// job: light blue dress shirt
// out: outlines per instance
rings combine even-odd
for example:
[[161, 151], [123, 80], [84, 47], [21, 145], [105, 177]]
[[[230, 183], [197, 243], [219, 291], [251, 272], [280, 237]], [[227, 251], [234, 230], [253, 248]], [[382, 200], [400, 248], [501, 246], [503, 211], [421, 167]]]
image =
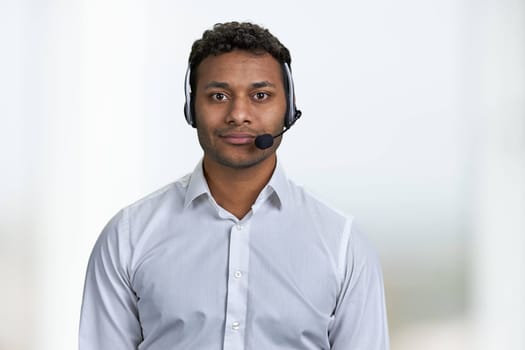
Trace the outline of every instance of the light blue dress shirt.
[[263, 189], [247, 215], [241, 221], [219, 206], [211, 196], [200, 162], [192, 173], [120, 211], [107, 225], [96, 242], [88, 265], [81, 313], [79, 343], [80, 350], [220, 350], [290, 350], [387, 350], [389, 346], [382, 275], [378, 257], [363, 236], [356, 231], [352, 219], [327, 206], [287, 179], [279, 163], [268, 185]]

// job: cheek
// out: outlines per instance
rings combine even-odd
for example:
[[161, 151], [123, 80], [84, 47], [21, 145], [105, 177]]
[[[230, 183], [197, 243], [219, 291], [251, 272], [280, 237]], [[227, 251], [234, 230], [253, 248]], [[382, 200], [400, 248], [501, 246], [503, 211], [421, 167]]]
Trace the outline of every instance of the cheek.
[[222, 108], [202, 106], [196, 106], [195, 110], [195, 119], [197, 124], [202, 126], [206, 129], [213, 129], [221, 126], [224, 120], [223, 116], [225, 112]]
[[204, 141], [207, 143], [211, 142], [209, 141], [212, 137], [212, 131], [205, 125], [202, 124], [204, 123], [197, 123], [197, 133], [199, 140]]
[[212, 144], [212, 140], [211, 136], [207, 133], [207, 130], [197, 125], [197, 135], [199, 144], [204, 151], [206, 151], [213, 147]]

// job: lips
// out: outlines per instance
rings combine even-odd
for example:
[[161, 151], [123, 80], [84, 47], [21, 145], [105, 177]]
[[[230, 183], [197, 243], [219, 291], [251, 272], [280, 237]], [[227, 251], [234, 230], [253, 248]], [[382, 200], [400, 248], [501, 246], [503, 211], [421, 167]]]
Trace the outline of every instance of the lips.
[[234, 145], [238, 145], [253, 144], [256, 136], [250, 133], [240, 132], [231, 132], [229, 133], [222, 134], [221, 133], [220, 138], [226, 142], [226, 143]]

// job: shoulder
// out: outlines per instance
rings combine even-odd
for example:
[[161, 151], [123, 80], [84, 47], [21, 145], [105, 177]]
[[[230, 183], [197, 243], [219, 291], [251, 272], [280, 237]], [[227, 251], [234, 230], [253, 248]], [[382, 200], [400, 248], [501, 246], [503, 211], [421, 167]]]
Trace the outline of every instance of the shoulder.
[[147, 214], [166, 206], [182, 206], [184, 201], [184, 197], [192, 174], [188, 174], [183, 177], [141, 198], [123, 209], [123, 211], [128, 213], [133, 216]]
[[335, 243], [340, 262], [351, 260], [356, 264], [361, 263], [375, 261], [377, 260], [377, 255], [373, 245], [362, 231], [354, 216], [352, 214], [344, 212], [316, 194], [300, 185], [295, 184], [293, 181], [289, 180], [291, 206], [302, 213], [301, 215], [308, 224], [318, 228], [318, 231], [331, 241]]
[[339, 257], [342, 253], [341, 248], [347, 246], [350, 240], [352, 234], [355, 221], [353, 215], [344, 212], [334, 206], [324, 199], [315, 194], [310, 190], [288, 179], [288, 194], [286, 203], [283, 207], [286, 215], [295, 219], [296, 228], [300, 228], [302, 235], [310, 233], [322, 241], [324, 246], [330, 251], [334, 261], [340, 260]]
[[191, 174], [189, 174], [143, 197], [131, 204], [121, 209], [111, 218], [102, 231], [98, 240], [100, 244], [104, 242], [108, 243], [121, 244], [125, 242], [128, 245], [137, 240], [140, 232], [144, 231], [145, 226], [154, 221], [162, 220], [168, 213], [180, 211], [183, 206], [186, 190]]
[[310, 190], [302, 186], [297, 184], [291, 180], [288, 180], [289, 196], [290, 201], [289, 202], [291, 207], [301, 211], [302, 215], [323, 224], [334, 224], [342, 229], [347, 225], [351, 225], [353, 221], [353, 216], [340, 210], [331, 204], [326, 200], [315, 194]]

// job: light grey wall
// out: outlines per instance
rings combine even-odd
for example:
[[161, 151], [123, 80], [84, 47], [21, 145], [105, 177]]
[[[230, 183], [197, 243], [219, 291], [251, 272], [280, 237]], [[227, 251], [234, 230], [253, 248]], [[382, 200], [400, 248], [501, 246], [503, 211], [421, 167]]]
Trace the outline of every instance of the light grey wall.
[[[0, 272], [5, 279], [0, 294], [6, 305], [0, 323], [0, 349], [67, 349], [75, 347], [84, 271], [92, 245], [106, 221], [123, 206], [190, 171], [202, 155], [194, 132], [183, 119], [183, 80], [190, 44], [214, 23], [233, 19], [254, 21], [267, 27], [292, 51], [297, 102], [304, 116], [286, 135], [278, 155], [288, 174], [324, 200], [355, 216], [383, 258], [394, 349], [489, 349], [501, 339], [507, 339], [506, 350], [522, 349], [524, 316], [523, 230], [524, 142], [524, 5], [518, 1], [385, 1], [353, 2], [333, 1], [199, 2], [98, 0], [82, 1], [21, 1], [0, 4], [0, 77], [0, 153], [2, 164], [0, 188]], [[493, 317], [512, 320], [512, 326], [499, 325], [489, 340], [487, 330], [496, 328]], [[495, 284], [511, 285], [518, 294], [501, 295]], [[497, 241], [499, 222], [504, 222], [505, 238]], [[473, 345], [471, 334], [488, 341]], [[501, 298], [508, 302], [498, 309]]]

